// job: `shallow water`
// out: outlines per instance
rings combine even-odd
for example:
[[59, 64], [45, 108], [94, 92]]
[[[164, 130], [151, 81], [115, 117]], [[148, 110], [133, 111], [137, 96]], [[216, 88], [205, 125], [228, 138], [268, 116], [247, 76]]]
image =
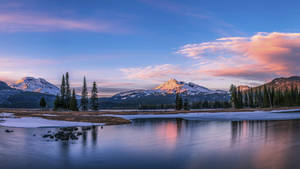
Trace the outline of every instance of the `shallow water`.
[[[270, 168], [275, 169], [300, 168], [300, 164], [298, 157], [300, 154], [300, 120], [276, 121], [242, 121], [238, 122], [224, 121], [204, 121], [173, 119], [145, 119], [141, 120], [135, 120], [133, 124], [114, 126], [105, 126], [102, 130], [100, 127], [86, 132], [79, 140], [66, 142], [49, 140], [41, 137], [50, 130], [54, 131], [59, 129], [38, 128], [34, 129], [12, 128], [0, 127], [0, 169], [7, 169], [28, 168], [35, 169], [50, 169], [54, 168], [58, 169], [107, 168], [165, 168], [189, 168], [193, 169], [204, 168], [241, 168], [266, 169]], [[5, 129], [13, 129], [14, 133], [6, 133]]]

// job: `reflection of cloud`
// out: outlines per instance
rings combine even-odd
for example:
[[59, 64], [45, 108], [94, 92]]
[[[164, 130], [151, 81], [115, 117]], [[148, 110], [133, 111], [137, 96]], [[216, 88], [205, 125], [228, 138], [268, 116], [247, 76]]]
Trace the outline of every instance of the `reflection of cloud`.
[[164, 138], [162, 139], [165, 143], [165, 148], [172, 150], [176, 147], [177, 139], [178, 129], [176, 124], [172, 122], [167, 122], [167, 124], [161, 125], [158, 127], [156, 131], [158, 136], [161, 138]]

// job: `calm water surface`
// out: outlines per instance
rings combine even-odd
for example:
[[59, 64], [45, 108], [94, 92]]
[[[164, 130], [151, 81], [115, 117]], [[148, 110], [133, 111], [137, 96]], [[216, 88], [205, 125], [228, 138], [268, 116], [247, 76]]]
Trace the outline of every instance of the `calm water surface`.
[[50, 130], [54, 131], [58, 129], [44, 129], [46, 128], [33, 129], [11, 128], [15, 131], [12, 133], [4, 133], [6, 127], [0, 127], [0, 169], [21, 169], [25, 168], [36, 169], [68, 169], [125, 168], [137, 169], [146, 168], [180, 168], [197, 169], [202, 168], [206, 169], [232, 168], [275, 169], [300, 168], [300, 163], [299, 159], [300, 151], [300, 120], [278, 121], [252, 121], [232, 122], [228, 121], [224, 122], [220, 121], [192, 121], [177, 119], [149, 119], [145, 120], [135, 120], [133, 124], [128, 125], [110, 126], [105, 126], [102, 130], [100, 127], [86, 132], [79, 140], [67, 142], [57, 141], [50, 141], [41, 137]]

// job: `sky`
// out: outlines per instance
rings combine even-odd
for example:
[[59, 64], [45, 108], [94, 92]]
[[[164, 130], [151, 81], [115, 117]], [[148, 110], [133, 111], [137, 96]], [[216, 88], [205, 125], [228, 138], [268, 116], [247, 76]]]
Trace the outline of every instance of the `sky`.
[[193, 82], [214, 89], [228, 89], [231, 84], [254, 86], [270, 80], [277, 77], [299, 75], [300, 66], [300, 1], [253, 0], [249, 1], [231, 0], [128, 0], [4, 0], [0, 0], [0, 81], [14, 81], [26, 76], [40, 77], [58, 85], [63, 72], [70, 72], [72, 86], [80, 86], [85, 75], [90, 85], [95, 80], [100, 87], [115, 88], [142, 89], [151, 88], [171, 78], [182, 81]]

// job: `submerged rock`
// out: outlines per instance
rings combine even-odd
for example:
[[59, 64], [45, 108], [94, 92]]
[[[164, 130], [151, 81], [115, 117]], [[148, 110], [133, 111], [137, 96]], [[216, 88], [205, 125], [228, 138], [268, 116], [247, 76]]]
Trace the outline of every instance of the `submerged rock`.
[[62, 140], [60, 141], [77, 140], [80, 138], [78, 137], [83, 135], [83, 131], [94, 129], [97, 127], [95, 126], [86, 126], [81, 128], [81, 131], [77, 131], [80, 129], [77, 127], [70, 127], [60, 128], [56, 133], [54, 132], [48, 131], [47, 134], [43, 135], [43, 138], [46, 138], [55, 139], [55, 141]]
[[6, 129], [5, 132], [8, 133], [15, 132], [12, 130]]

